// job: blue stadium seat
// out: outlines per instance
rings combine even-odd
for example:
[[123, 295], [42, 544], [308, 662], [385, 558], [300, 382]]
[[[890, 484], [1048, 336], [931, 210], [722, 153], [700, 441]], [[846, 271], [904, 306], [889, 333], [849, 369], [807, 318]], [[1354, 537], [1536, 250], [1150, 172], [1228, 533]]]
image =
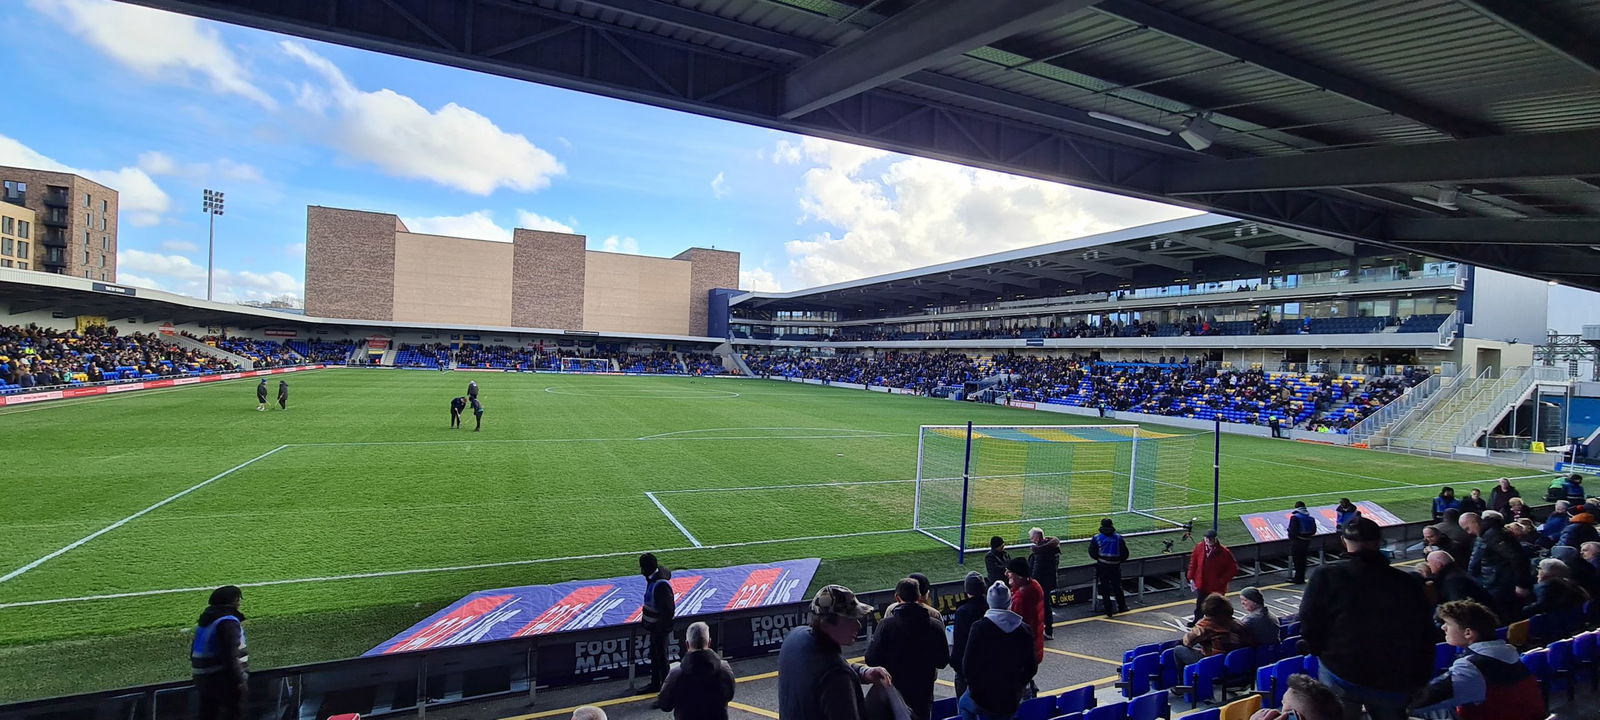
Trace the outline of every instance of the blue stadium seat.
[[1157, 690], [1139, 696], [1129, 701], [1126, 712], [1128, 720], [1156, 720], [1166, 717], [1169, 712], [1169, 692], [1162, 690]]
[[1124, 720], [1126, 717], [1127, 702], [1118, 702], [1098, 707], [1091, 709], [1084, 713], [1084, 720]]
[[1055, 714], [1056, 708], [1056, 699], [1051, 697], [1036, 697], [1022, 702], [1019, 706], [1015, 716], [1016, 720], [1047, 720]]
[[959, 715], [957, 708], [960, 699], [952, 697], [936, 700], [932, 703], [931, 712], [931, 718], [947, 718]]
[[1059, 713], [1080, 713], [1096, 706], [1096, 699], [1092, 685], [1060, 693], [1056, 699], [1056, 708]]

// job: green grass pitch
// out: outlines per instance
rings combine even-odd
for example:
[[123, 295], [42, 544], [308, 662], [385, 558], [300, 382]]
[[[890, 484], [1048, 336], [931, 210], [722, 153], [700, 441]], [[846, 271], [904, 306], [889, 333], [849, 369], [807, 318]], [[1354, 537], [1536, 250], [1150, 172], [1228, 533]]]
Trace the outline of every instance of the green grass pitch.
[[[951, 551], [910, 528], [913, 487], [909, 482], [823, 486], [828, 483], [910, 480], [914, 477], [919, 424], [1072, 424], [1075, 416], [757, 380], [339, 370], [287, 375], [293, 393], [288, 411], [256, 412], [253, 382], [240, 381], [0, 410], [8, 470], [0, 512], [0, 575], [28, 569], [0, 583], [0, 700], [185, 677], [185, 633], [213, 585], [267, 583], [245, 588], [254, 664], [260, 667], [356, 655], [445, 604], [478, 589], [629, 574], [637, 551], [660, 550], [669, 567], [701, 567], [815, 556], [825, 559], [817, 580], [875, 590], [916, 569], [942, 580], [963, 574]], [[1498, 468], [1291, 442], [1223, 437], [1223, 500], [1304, 496], [1313, 503], [1332, 503], [1342, 494], [1378, 502], [1410, 519], [1424, 513], [1437, 483], [1488, 487]], [[484, 431], [448, 429], [448, 403], [472, 379], [482, 386]], [[1243, 542], [1242, 513], [1289, 507], [1289, 500], [1224, 504], [1223, 537]], [[1209, 497], [1209, 447], [1197, 448], [1193, 483]], [[208, 480], [212, 481], [140, 516], [128, 517]], [[126, 518], [113, 529], [32, 565]], [[1066, 563], [1084, 551], [1072, 544]]]

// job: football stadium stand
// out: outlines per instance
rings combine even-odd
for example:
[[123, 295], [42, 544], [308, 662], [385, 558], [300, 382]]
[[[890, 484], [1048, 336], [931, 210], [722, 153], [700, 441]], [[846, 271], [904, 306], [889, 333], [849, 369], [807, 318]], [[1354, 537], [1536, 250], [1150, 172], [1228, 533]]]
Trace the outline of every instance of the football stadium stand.
[[0, 327], [0, 393], [17, 393], [39, 388], [125, 380], [153, 379], [173, 375], [198, 375], [239, 369], [217, 358], [169, 345], [156, 336], [139, 333], [121, 335], [115, 327], [89, 326], [81, 332], [74, 330], [61, 331], [29, 325]]

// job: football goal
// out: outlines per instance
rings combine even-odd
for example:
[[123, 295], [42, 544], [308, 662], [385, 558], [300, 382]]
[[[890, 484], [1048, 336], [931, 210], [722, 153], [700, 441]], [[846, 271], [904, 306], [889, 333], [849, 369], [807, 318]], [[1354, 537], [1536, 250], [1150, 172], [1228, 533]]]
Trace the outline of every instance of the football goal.
[[922, 426], [920, 430], [913, 528], [962, 552], [987, 548], [990, 536], [1004, 537], [1008, 545], [1025, 541], [1027, 531], [1035, 526], [1064, 539], [1081, 539], [1097, 531], [1101, 518], [1111, 517], [1125, 536], [1185, 529], [1195, 506], [1211, 502], [1209, 468], [1194, 468], [1196, 439], [1211, 435], [1162, 433], [1132, 425], [968, 426]]
[[561, 357], [558, 368], [561, 372], [584, 373], [606, 373], [614, 371], [612, 360], [604, 358], [583, 358]]

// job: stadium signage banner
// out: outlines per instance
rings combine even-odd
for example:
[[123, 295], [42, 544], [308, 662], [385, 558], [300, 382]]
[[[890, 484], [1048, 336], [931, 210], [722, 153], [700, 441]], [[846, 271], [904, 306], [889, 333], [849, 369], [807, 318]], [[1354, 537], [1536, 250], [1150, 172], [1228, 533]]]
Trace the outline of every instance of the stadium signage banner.
[[[1268, 542], [1287, 539], [1287, 521], [1292, 508], [1275, 512], [1264, 512], [1242, 515], [1240, 518], [1256, 542]], [[1359, 509], [1362, 516], [1373, 520], [1380, 526], [1403, 525], [1403, 520], [1375, 503], [1364, 501], [1359, 501], [1354, 503]], [[1324, 505], [1308, 508], [1311, 516], [1317, 523], [1317, 534], [1330, 534], [1336, 531], [1336, 505]]]
[[[636, 623], [640, 619], [646, 582], [639, 574], [624, 577], [478, 591], [467, 596], [364, 654], [370, 656]], [[690, 616], [800, 602], [820, 563], [817, 558], [712, 569], [676, 571], [671, 581], [680, 620]], [[538, 673], [542, 683], [551, 678], [597, 679], [626, 673], [631, 640], [635, 657], [645, 663], [647, 637], [619, 626], [617, 636], [540, 648]], [[761, 615], [725, 624], [719, 647], [733, 657], [762, 654], [778, 646], [787, 630], [804, 621], [792, 607], [767, 615]]]
[[78, 398], [117, 393], [208, 383], [229, 380], [318, 369], [323, 369], [326, 365], [309, 365], [245, 372], [175, 378], [84, 387], [74, 387], [50, 391], [0, 396], [0, 407], [47, 401]]
[[93, 291], [115, 294], [130, 297], [136, 296], [136, 289], [129, 287], [99, 282], [93, 282], [91, 286]]
[[1555, 467], [1556, 472], [1600, 474], [1600, 465], [1578, 463], [1558, 462]]

